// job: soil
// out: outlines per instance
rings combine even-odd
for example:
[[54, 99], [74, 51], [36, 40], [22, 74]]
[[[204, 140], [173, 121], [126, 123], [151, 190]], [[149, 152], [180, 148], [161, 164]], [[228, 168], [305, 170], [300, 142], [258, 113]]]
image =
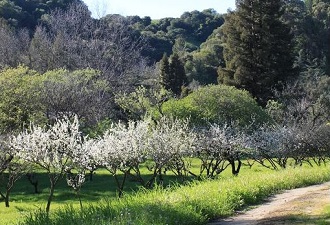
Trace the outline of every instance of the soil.
[[317, 220], [325, 208], [330, 205], [330, 182], [327, 183], [301, 188], [289, 190], [269, 198], [265, 203], [247, 211], [238, 212], [232, 217], [211, 222], [207, 225], [286, 225], [299, 224], [310, 225], [315, 224], [315, 220]]

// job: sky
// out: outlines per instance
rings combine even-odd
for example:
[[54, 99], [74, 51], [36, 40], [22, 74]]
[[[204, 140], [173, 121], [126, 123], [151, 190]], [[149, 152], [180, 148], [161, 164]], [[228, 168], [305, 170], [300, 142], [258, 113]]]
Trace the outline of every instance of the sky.
[[83, 0], [88, 7], [91, 12], [93, 17], [99, 18], [108, 14], [119, 14], [125, 16], [130, 16], [137, 15], [141, 17], [149, 16], [153, 19], [158, 19], [168, 17], [180, 17], [184, 12], [188, 12], [196, 10], [201, 11], [205, 9], [213, 8], [219, 13], [226, 13], [228, 8], [235, 9], [235, 0]]

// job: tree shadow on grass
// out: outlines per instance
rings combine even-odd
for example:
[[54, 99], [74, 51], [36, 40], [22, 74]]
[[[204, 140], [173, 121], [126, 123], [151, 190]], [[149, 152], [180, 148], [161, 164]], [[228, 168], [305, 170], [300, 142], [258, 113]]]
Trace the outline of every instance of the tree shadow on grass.
[[[93, 180], [89, 181], [86, 175], [86, 181], [83, 185], [79, 194], [83, 202], [95, 202], [104, 199], [118, 198], [118, 190], [113, 176], [103, 171], [97, 171], [93, 176]], [[23, 202], [27, 203], [46, 202], [49, 194], [49, 181], [47, 173], [37, 173], [39, 184], [38, 186], [39, 192], [38, 194], [34, 193], [34, 188], [25, 177], [22, 177], [15, 185], [11, 193], [11, 201]], [[67, 185], [65, 178], [62, 178], [55, 187], [53, 202], [64, 204], [70, 202], [78, 200], [77, 196], [73, 189]], [[141, 184], [132, 178], [129, 178], [126, 183], [124, 189], [124, 194], [134, 193], [141, 188]], [[173, 175], [164, 175], [163, 187], [169, 186], [174, 183], [179, 184], [183, 182]], [[119, 179], [123, 179], [121, 175], [118, 175]], [[149, 175], [145, 175], [144, 178], [148, 178]]]
[[278, 224], [285, 225], [298, 225], [302, 224], [307, 225], [329, 225], [330, 223], [330, 215], [315, 216], [297, 215], [287, 215], [289, 216], [284, 216], [272, 217], [268, 219], [264, 219], [259, 221], [256, 225], [280, 225]]

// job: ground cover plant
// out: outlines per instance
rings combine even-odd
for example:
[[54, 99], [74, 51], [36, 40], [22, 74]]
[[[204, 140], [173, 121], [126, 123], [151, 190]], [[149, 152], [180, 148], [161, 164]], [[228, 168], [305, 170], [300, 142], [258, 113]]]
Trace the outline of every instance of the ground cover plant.
[[319, 183], [330, 180], [329, 166], [313, 167], [307, 167], [292, 168], [278, 171], [266, 170], [259, 167], [248, 169], [237, 177], [233, 176], [225, 176], [219, 179], [192, 182], [183, 186], [174, 185], [169, 188], [163, 188], [159, 187], [152, 190], [148, 190], [144, 189], [116, 200], [109, 198], [87, 206], [81, 210], [78, 205], [69, 205], [53, 211], [49, 216], [42, 210], [37, 211], [20, 223], [25, 225], [60, 224], [204, 224], [211, 219], [230, 215], [236, 210], [248, 205], [259, 203], [268, 196], [284, 189], [289, 189]]

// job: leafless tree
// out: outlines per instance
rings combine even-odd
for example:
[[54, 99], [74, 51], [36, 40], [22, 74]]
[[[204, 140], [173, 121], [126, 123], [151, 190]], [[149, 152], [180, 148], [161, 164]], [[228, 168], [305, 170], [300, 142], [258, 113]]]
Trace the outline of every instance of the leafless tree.
[[59, 69], [61, 70], [48, 71], [45, 75], [46, 77], [44, 81], [42, 96], [42, 100], [47, 109], [47, 115], [48, 119], [60, 118], [65, 115], [75, 114], [79, 116], [79, 119], [85, 120], [85, 125], [94, 125], [99, 122], [104, 118], [106, 118], [111, 110], [111, 103], [109, 99], [109, 91], [108, 82], [101, 77], [100, 72], [90, 69], [71, 71]]
[[[140, 35], [136, 33], [130, 28], [128, 20], [121, 16], [117, 15], [109, 15], [98, 20], [92, 18], [87, 8], [84, 4], [73, 4], [65, 11], [59, 9], [51, 12], [49, 16], [44, 21], [42, 28], [38, 28], [35, 33], [36, 43], [32, 41], [31, 45], [38, 45], [44, 49], [42, 51], [39, 47], [38, 51], [43, 52], [47, 52], [50, 56], [41, 58], [50, 61], [47, 68], [43, 68], [43, 71], [59, 68], [65, 68], [71, 70], [87, 68], [92, 68], [100, 71], [109, 82], [114, 91], [139, 84], [146, 68], [146, 63], [141, 54], [141, 50], [144, 45], [144, 42]], [[35, 52], [31, 52], [31, 57], [35, 57]], [[45, 43], [42, 47], [40, 43]]]
[[0, 38], [1, 42], [0, 49], [0, 69], [7, 67], [15, 67], [19, 65], [21, 63], [25, 61], [26, 52], [28, 48], [30, 39], [27, 30], [23, 30], [15, 31], [5, 24], [0, 24]]

